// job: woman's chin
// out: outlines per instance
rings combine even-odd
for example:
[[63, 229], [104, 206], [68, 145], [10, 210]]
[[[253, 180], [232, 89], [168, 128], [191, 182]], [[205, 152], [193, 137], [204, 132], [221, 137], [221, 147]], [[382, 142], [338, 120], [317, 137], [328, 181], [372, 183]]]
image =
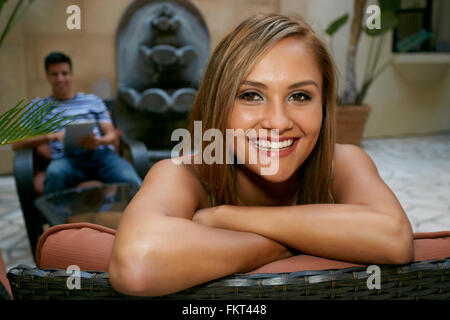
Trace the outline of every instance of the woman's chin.
[[291, 178], [292, 176], [292, 174], [288, 175], [274, 174], [272, 175], [262, 175], [261, 177], [267, 181], [273, 183], [280, 183], [285, 182]]
[[253, 172], [258, 175], [265, 180], [272, 183], [280, 183], [284, 182], [288, 180], [292, 177], [296, 170], [291, 170], [287, 168], [283, 168], [274, 166], [252, 165], [247, 165], [247, 167]]

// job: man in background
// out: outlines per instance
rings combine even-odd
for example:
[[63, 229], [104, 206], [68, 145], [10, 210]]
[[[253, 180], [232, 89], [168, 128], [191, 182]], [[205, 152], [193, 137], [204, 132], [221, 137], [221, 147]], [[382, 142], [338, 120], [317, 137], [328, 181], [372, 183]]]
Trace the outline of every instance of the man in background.
[[[75, 120], [91, 120], [95, 121], [93, 133], [83, 138], [78, 141], [79, 148], [64, 150], [64, 140], [65, 132], [63, 128], [53, 133], [14, 143], [12, 146], [15, 151], [25, 148], [35, 147], [44, 143], [49, 143], [51, 148], [51, 161], [46, 170], [44, 185], [44, 194], [50, 193], [73, 187], [84, 181], [91, 180], [99, 180], [106, 183], [123, 182], [141, 185], [142, 181], [131, 164], [117, 154], [113, 143], [119, 139], [109, 113], [103, 101], [95, 95], [82, 93], [73, 91], [72, 86], [73, 75], [71, 59], [63, 53], [57, 52], [52, 52], [45, 59], [46, 78], [51, 86], [52, 94], [41, 101], [37, 106], [43, 103], [55, 102], [58, 106], [51, 112], [50, 116], [64, 110], [63, 116], [75, 116]], [[32, 104], [42, 99], [38, 98], [34, 100]]]

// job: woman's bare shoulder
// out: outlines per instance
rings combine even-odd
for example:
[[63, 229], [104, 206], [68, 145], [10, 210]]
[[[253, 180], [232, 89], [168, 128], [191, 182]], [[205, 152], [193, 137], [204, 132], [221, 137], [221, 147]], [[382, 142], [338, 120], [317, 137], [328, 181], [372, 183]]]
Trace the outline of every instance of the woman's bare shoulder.
[[350, 169], [355, 167], [355, 166], [359, 167], [363, 166], [367, 169], [376, 169], [375, 165], [373, 161], [370, 157], [363, 149], [358, 146], [351, 144], [336, 144], [333, 157], [334, 168], [340, 171], [336, 172], [338, 173], [344, 169]]
[[345, 202], [351, 198], [361, 197], [370, 194], [374, 195], [385, 189], [385, 185], [380, 176], [374, 162], [371, 158], [363, 149], [358, 146], [349, 144], [336, 144], [333, 159], [333, 195], [336, 199], [340, 199]]
[[193, 198], [198, 204], [199, 209], [206, 207], [211, 206], [208, 196], [200, 180], [198, 173], [198, 167], [188, 160], [187, 156], [170, 159], [163, 159], [154, 164], [144, 180], [143, 187], [150, 185], [166, 189], [172, 189], [173, 191], [172, 195], [177, 196], [181, 191], [184, 195], [186, 193]]

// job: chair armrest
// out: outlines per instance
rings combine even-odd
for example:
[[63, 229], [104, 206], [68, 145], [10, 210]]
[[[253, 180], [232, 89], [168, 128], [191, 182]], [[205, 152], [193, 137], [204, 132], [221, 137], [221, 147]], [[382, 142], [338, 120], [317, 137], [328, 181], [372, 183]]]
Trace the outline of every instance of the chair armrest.
[[28, 197], [28, 199], [31, 195], [34, 199], [34, 187], [33, 182], [34, 174], [33, 153], [33, 149], [32, 148], [28, 149], [23, 149], [15, 152], [14, 159], [14, 176], [17, 190], [19, 194], [19, 198], [24, 197]]
[[42, 231], [38, 228], [40, 220], [39, 213], [34, 204], [36, 193], [34, 189], [34, 148], [29, 148], [16, 151], [14, 157], [14, 175], [17, 192], [22, 211], [29, 240], [33, 255], [34, 256], [38, 239]]
[[121, 134], [120, 140], [121, 138], [121, 155], [126, 159], [131, 162], [131, 163], [142, 180], [150, 168], [149, 158], [148, 158], [146, 145], [142, 142], [135, 140], [129, 138]]
[[158, 161], [165, 159], [171, 158], [171, 150], [148, 150], [148, 158], [150, 163], [150, 167]]

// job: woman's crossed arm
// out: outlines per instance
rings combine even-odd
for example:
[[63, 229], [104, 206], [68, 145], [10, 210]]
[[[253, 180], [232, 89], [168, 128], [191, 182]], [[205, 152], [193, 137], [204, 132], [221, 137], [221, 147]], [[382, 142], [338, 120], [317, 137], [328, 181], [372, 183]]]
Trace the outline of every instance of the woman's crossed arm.
[[195, 175], [185, 166], [174, 165], [170, 159], [161, 161], [154, 165], [147, 176], [140, 190], [128, 206], [124, 213], [116, 234], [109, 267], [109, 275], [111, 283], [117, 291], [133, 295], [156, 296], [174, 292], [235, 273], [249, 271], [269, 262], [287, 257], [292, 254], [282, 245], [258, 234], [207, 227], [191, 220], [201, 201], [202, 187]]
[[202, 209], [194, 216], [193, 220], [211, 227], [256, 233], [308, 254], [359, 263], [401, 264], [410, 262], [413, 257], [413, 242], [411, 226], [406, 215], [396, 197], [381, 179], [373, 162], [367, 154], [359, 148], [351, 145], [337, 145], [334, 160], [334, 179], [333, 192], [336, 204], [317, 204], [275, 207], [221, 206], [214, 210]]

